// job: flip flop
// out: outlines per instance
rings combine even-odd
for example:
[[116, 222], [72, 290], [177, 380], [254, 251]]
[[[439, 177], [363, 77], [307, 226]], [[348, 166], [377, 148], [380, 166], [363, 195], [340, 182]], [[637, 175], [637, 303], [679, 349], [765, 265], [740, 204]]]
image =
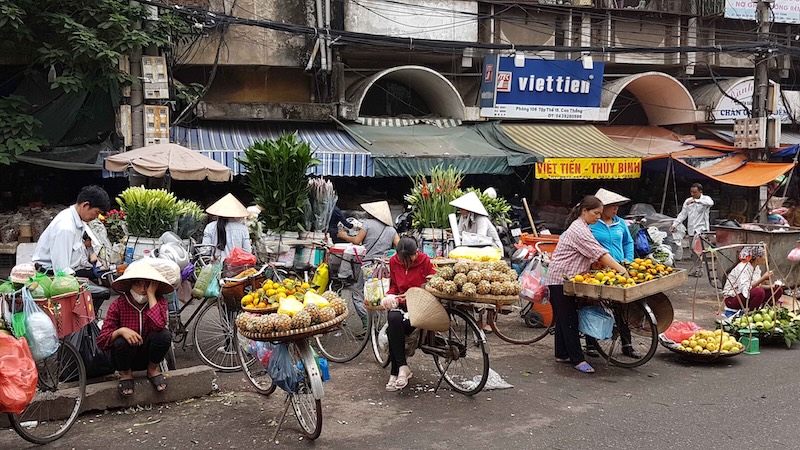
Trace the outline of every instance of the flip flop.
[[[133, 379], [119, 379], [118, 390], [119, 394], [125, 397], [131, 397], [134, 393], [134, 388], [135, 384]], [[126, 390], [130, 390], [130, 393], [125, 393]]]
[[577, 370], [583, 373], [590, 374], [595, 373], [595, 372], [594, 368], [593, 368], [585, 361], [573, 367]]
[[412, 379], [413, 373], [409, 371], [408, 375], [404, 376], [402, 375], [398, 375], [398, 377], [395, 383], [396, 388], [400, 390], [404, 388], [408, 385], [408, 381], [411, 377]]
[[[163, 374], [159, 374], [152, 377], [148, 377], [150, 384], [155, 388], [157, 392], [161, 392], [165, 391], [168, 385], [165, 378]], [[163, 386], [163, 388], [159, 389], [160, 386]]]

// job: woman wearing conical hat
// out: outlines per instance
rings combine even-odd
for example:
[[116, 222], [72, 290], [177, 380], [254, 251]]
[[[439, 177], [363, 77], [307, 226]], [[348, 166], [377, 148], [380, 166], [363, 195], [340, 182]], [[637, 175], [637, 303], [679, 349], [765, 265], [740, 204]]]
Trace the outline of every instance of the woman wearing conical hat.
[[249, 231], [243, 220], [251, 215], [250, 211], [234, 196], [229, 193], [206, 209], [207, 214], [218, 217], [204, 228], [202, 244], [215, 245], [216, 253], [222, 260], [236, 247], [241, 247], [245, 252], [252, 253]]
[[458, 220], [458, 228], [460, 232], [467, 232], [488, 237], [492, 240], [492, 246], [496, 247], [503, 251], [503, 246], [498, 234], [496, 228], [490, 219], [487, 211], [475, 192], [470, 192], [450, 202], [450, 205], [454, 206], [460, 210], [460, 216]]

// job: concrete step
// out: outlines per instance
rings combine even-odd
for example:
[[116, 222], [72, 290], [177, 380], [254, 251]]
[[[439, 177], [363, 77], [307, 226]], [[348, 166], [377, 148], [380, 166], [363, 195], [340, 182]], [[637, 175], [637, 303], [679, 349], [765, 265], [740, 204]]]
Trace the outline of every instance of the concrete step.
[[[213, 391], [213, 381], [216, 376], [212, 368], [204, 365], [200, 365], [171, 371], [164, 374], [168, 384], [167, 390], [158, 393], [146, 377], [145, 372], [134, 372], [135, 392], [132, 397], [123, 397], [117, 392], [118, 380], [101, 381], [87, 385], [85, 398], [80, 412], [131, 407], [129, 406], [168, 403], [208, 395]], [[69, 402], [53, 402], [49, 404], [63, 408], [63, 417], [67, 417], [71, 411], [69, 407]], [[0, 414], [0, 427], [5, 428], [10, 426], [6, 414]]]

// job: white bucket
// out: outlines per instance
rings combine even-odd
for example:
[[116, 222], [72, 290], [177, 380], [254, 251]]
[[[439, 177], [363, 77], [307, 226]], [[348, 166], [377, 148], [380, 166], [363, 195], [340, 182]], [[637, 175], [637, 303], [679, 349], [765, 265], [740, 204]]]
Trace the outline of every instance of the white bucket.
[[143, 237], [129, 236], [126, 242], [125, 249], [125, 262], [129, 263], [136, 260], [143, 258], [145, 254], [145, 250], [150, 250], [151, 252], [159, 246], [159, 238], [147, 238]]

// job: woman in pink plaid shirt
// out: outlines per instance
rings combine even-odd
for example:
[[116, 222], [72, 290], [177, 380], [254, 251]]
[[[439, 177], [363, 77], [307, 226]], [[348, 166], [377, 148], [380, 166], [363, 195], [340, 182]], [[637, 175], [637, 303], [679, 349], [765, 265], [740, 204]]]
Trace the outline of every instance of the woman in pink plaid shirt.
[[581, 373], [595, 373], [594, 369], [585, 361], [579, 338], [578, 325], [577, 302], [575, 297], [563, 295], [563, 285], [565, 278], [588, 271], [593, 263], [598, 262], [602, 265], [614, 269], [619, 273], [626, 273], [626, 269], [614, 260], [609, 253], [594, 237], [589, 226], [598, 221], [602, 214], [603, 204], [597, 197], [589, 195], [584, 197], [572, 211], [568, 220], [569, 227], [560, 237], [549, 266], [545, 281], [549, 288], [551, 303], [555, 320], [555, 357], [557, 362], [571, 363]]

